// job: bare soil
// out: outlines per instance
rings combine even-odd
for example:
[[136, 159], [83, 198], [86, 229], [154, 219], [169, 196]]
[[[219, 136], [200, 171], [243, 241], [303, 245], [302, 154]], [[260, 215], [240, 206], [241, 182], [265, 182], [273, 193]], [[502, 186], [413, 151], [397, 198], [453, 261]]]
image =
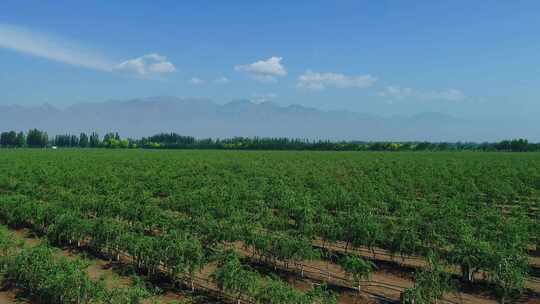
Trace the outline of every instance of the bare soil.
[[0, 291], [0, 304], [16, 304], [33, 303], [28, 300], [20, 298], [17, 298], [17, 294], [15, 291], [9, 290], [5, 290], [7, 291]]

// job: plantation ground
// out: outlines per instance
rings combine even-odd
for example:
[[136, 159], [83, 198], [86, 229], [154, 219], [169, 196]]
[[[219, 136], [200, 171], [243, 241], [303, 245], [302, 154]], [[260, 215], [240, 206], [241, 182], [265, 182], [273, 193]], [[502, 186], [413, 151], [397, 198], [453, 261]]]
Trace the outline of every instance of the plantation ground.
[[[441, 288], [447, 303], [496, 303], [503, 298], [509, 303], [538, 303], [540, 292], [538, 243], [539, 239], [540, 175], [540, 153], [442, 153], [307, 152], [189, 151], [102, 150], [96, 149], [24, 150], [0, 150], [0, 223], [8, 226], [27, 242], [47, 242], [62, 249], [59, 254], [69, 257], [84, 255], [90, 262], [85, 271], [93, 281], [103, 277], [108, 288], [132, 286], [132, 274], [167, 292], [146, 298], [146, 302], [157, 301], [163, 303], [196, 298], [204, 304], [216, 298], [223, 302], [240, 299], [244, 303], [306, 303], [318, 300], [330, 301], [326, 296], [312, 294], [313, 287], [323, 283], [337, 295], [339, 303], [397, 302], [405, 289], [434, 290], [441, 285], [417, 280], [421, 273], [434, 273], [426, 257], [436, 254], [453, 287], [449, 289]], [[345, 260], [374, 262], [375, 268], [349, 267]], [[13, 301], [14, 290], [0, 292], [0, 302]], [[462, 276], [471, 272], [472, 283]]]

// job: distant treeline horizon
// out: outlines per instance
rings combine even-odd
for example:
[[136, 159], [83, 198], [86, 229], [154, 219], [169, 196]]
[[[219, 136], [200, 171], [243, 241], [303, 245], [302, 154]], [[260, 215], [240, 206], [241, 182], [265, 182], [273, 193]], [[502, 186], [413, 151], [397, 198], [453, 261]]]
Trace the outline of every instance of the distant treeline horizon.
[[540, 143], [530, 143], [527, 139], [521, 138], [504, 140], [497, 142], [439, 142], [417, 141], [349, 141], [315, 140], [280, 137], [273, 138], [269, 137], [238, 137], [219, 139], [207, 138], [199, 139], [192, 136], [181, 135], [176, 133], [161, 133], [151, 136], [138, 139], [130, 138], [123, 138], [116, 132], [106, 133], [102, 138], [97, 132], [74, 134], [66, 134], [49, 137], [46, 131], [32, 129], [27, 132], [13, 130], [0, 133], [0, 148], [103, 148], [134, 149], [138, 148], [147, 149], [212, 149], [235, 150], [301, 150], [324, 151], [491, 151], [514, 152], [535, 152], [540, 151]]

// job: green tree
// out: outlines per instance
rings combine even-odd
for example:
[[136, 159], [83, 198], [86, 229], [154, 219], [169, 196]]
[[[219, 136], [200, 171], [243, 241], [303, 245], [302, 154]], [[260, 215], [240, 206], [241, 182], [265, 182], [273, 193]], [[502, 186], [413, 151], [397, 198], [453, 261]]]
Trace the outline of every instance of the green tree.
[[8, 142], [9, 144], [8, 136], [9, 138], [8, 132], [2, 132], [0, 135], [0, 146], [3, 147], [8, 147]]
[[14, 131], [10, 131], [8, 132], [2, 132], [0, 135], [0, 145], [4, 147], [16, 147], [17, 145], [17, 133]]
[[69, 146], [71, 147], [75, 147], [79, 146], [79, 137], [76, 135], [71, 135], [69, 141]]
[[16, 146], [19, 147], [24, 147], [26, 142], [26, 138], [24, 133], [22, 131], [17, 134], [16, 142]]
[[503, 252], [497, 252], [494, 260], [495, 266], [491, 279], [497, 286], [497, 294], [499, 295], [500, 303], [504, 304], [514, 295], [522, 292], [527, 274], [528, 268], [528, 263], [526, 255], [515, 252]]
[[7, 265], [8, 265], [9, 259], [15, 252], [17, 244], [13, 235], [6, 227], [0, 225], [0, 273], [4, 272]]
[[123, 142], [118, 133], [107, 133], [104, 137], [102, 143], [103, 146], [109, 148], [126, 148], [129, 146], [129, 142], [127, 140]]
[[47, 146], [48, 142], [48, 136], [46, 132], [38, 130], [39, 129], [30, 129], [27, 135], [27, 143], [28, 147], [37, 148], [42, 148]]
[[361, 282], [370, 278], [371, 274], [376, 267], [372, 262], [364, 259], [358, 256], [346, 256], [340, 260], [340, 264], [345, 271], [348, 275], [352, 276], [353, 279], [359, 293], [361, 292]]
[[100, 143], [100, 138], [98, 133], [94, 132], [93, 131], [89, 138], [89, 146], [93, 148], [99, 147], [101, 142]]
[[259, 286], [260, 284], [259, 279], [254, 272], [247, 270], [241, 263], [238, 254], [232, 251], [225, 251], [220, 253], [218, 259], [218, 266], [211, 276], [221, 290], [230, 293], [237, 298], [238, 302], [240, 302], [240, 298], [242, 294], [247, 294], [253, 296], [257, 295], [259, 292]]
[[415, 287], [406, 289], [402, 296], [402, 303], [411, 304], [430, 304], [437, 303], [442, 298], [444, 294], [453, 290], [453, 288], [450, 280], [451, 278], [450, 274], [446, 271], [446, 266], [441, 259], [432, 253], [429, 253], [427, 258], [428, 260], [428, 266], [415, 275]]
[[79, 137], [79, 147], [84, 148], [88, 147], [89, 145], [89, 138], [87, 134], [83, 132], [82, 132]]
[[510, 147], [513, 152], [523, 152], [527, 151], [528, 145], [528, 140], [524, 139], [515, 139], [510, 142]]
[[472, 282], [474, 278], [474, 274], [482, 269], [486, 269], [493, 253], [493, 249], [491, 243], [477, 238], [473, 236], [472, 228], [468, 226], [464, 226], [456, 237], [458, 238], [453, 249], [449, 254], [448, 260], [453, 264], [460, 265], [462, 273], [462, 279], [467, 282]]
[[57, 258], [49, 247], [43, 245], [27, 249], [25, 249], [15, 257], [8, 267], [6, 273], [7, 279], [16, 282], [16, 286], [36, 296], [40, 303], [91, 303], [97, 296], [97, 291], [96, 284], [90, 280], [84, 269], [87, 265], [80, 260], [69, 260], [64, 257]]
[[119, 147], [122, 148], [129, 148], [129, 140], [127, 139], [123, 139], [119, 141]]
[[310, 303], [323, 304], [336, 304], [338, 303], [338, 299], [336, 294], [330, 290], [326, 284], [322, 284], [314, 287], [309, 293], [308, 291], [308, 295], [311, 299]]

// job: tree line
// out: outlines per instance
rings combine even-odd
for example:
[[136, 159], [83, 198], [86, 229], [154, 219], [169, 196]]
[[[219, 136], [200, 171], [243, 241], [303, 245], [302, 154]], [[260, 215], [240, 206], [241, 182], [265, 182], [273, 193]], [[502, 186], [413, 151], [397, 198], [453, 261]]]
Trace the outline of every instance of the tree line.
[[523, 138], [491, 142], [478, 143], [474, 142], [431, 142], [423, 141], [396, 142], [340, 141], [299, 139], [295, 138], [285, 138], [237, 137], [221, 139], [206, 138], [200, 139], [175, 133], [162, 133], [138, 139], [128, 138], [121, 138], [118, 133], [107, 133], [101, 138], [98, 132], [74, 134], [62, 134], [49, 138], [47, 132], [36, 129], [31, 129], [27, 133], [14, 131], [15, 130], [0, 133], [0, 148], [20, 148], [24, 147], [37, 148], [53, 147], [104, 148], [135, 148], [158, 149], [212, 149], [235, 150], [300, 150], [323, 151], [495, 151], [518, 152], [531, 152], [540, 151], [540, 143], [532, 143]]

